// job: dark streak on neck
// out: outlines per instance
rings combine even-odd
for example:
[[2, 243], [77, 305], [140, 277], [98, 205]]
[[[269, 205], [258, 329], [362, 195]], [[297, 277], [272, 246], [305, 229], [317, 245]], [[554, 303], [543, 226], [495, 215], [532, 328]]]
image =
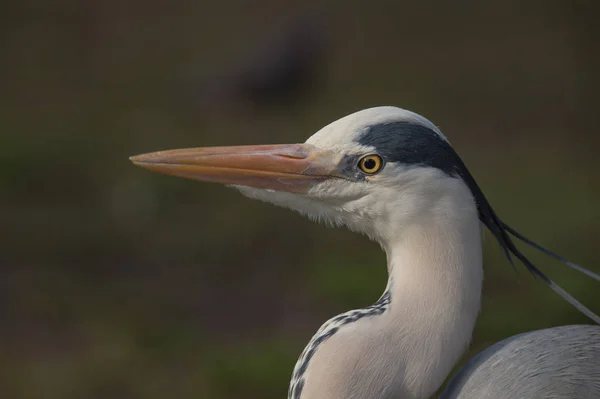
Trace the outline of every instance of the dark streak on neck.
[[320, 330], [321, 334], [315, 336], [306, 347], [300, 357], [301, 361], [300, 365], [295, 371], [293, 375], [288, 394], [288, 399], [300, 399], [305, 382], [304, 375], [312, 358], [321, 344], [336, 333], [341, 327], [354, 322], [365, 317], [375, 316], [383, 314], [387, 309], [391, 300], [391, 294], [387, 290], [376, 303], [362, 309], [354, 310], [341, 314], [329, 320]]

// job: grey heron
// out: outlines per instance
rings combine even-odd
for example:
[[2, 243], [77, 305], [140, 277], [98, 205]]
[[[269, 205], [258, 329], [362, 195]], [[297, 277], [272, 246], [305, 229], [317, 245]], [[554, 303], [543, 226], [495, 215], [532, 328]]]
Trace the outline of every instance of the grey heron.
[[[382, 297], [372, 305], [335, 316], [322, 325], [301, 354], [293, 371], [288, 395], [289, 399], [428, 398], [438, 390], [469, 344], [480, 307], [483, 275], [482, 262], [482, 233], [485, 225], [497, 240], [512, 264], [514, 257], [536, 276], [596, 323], [600, 318], [548, 278], [519, 251], [512, 239], [518, 239], [596, 279], [600, 276], [552, 253], [514, 230], [499, 219], [468, 170], [447, 139], [433, 123], [418, 114], [395, 107], [376, 107], [353, 113], [324, 127], [302, 144], [195, 148], [162, 151], [131, 157], [133, 164], [164, 174], [234, 186], [246, 196], [295, 210], [315, 220], [346, 227], [369, 237], [380, 244], [387, 256], [388, 281]], [[443, 394], [445, 398], [600, 398], [600, 325], [551, 328], [514, 336], [487, 349], [470, 361], [455, 377]]]

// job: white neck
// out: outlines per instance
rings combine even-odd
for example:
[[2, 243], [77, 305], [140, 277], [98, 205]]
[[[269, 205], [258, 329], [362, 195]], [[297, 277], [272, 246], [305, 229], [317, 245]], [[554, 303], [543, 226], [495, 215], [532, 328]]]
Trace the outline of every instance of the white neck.
[[[301, 395], [293, 395], [294, 389], [290, 389], [290, 397], [303, 399], [374, 398], [428, 398], [438, 389], [468, 345], [479, 310], [483, 275], [482, 262], [481, 229], [474, 201], [465, 185], [454, 185], [455, 190], [448, 190], [420, 212], [417, 218], [411, 218], [381, 242], [387, 254], [389, 277], [387, 290], [391, 297], [391, 303], [385, 305], [383, 314], [363, 316], [367, 308], [349, 312], [335, 317], [323, 325], [311, 341], [298, 361], [294, 377], [298, 376], [297, 371], [304, 364]], [[307, 354], [316, 347], [309, 356], [311, 362], [306, 362]], [[299, 384], [292, 377], [292, 387]], [[353, 322], [343, 321], [356, 317]]]
[[391, 294], [391, 305], [386, 315], [387, 328], [396, 332], [395, 338], [389, 345], [398, 349], [390, 363], [400, 360], [405, 366], [401, 381], [395, 382], [402, 385], [401, 391], [411, 398], [428, 398], [439, 388], [469, 344], [479, 310], [483, 276], [482, 261], [481, 228], [476, 212], [470, 215], [466, 212], [459, 212], [457, 217], [450, 219], [448, 215], [455, 215], [452, 209], [445, 209], [442, 214], [433, 214], [431, 218], [421, 218], [420, 223], [406, 228], [400, 239], [391, 243], [387, 248], [389, 277], [388, 288]]

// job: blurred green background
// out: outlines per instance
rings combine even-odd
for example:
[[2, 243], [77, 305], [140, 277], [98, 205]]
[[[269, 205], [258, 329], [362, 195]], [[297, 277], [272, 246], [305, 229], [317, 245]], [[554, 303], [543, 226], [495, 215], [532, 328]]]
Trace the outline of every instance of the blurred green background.
[[[131, 165], [127, 156], [161, 149], [194, 146], [299, 142], [330, 122], [356, 110], [377, 105], [394, 105], [420, 112], [441, 127], [457, 149], [500, 216], [519, 231], [559, 254], [600, 273], [600, 185], [598, 87], [600, 67], [598, 1], [406, 2], [303, 2], [298, 6], [277, 1], [122, 1], [28, 0], [1, 4], [0, 127], [0, 395], [4, 398], [284, 398], [296, 358], [321, 323], [334, 314], [374, 302], [385, 288], [385, 257], [376, 244], [344, 230], [319, 226], [289, 211], [248, 200], [231, 189], [153, 174]], [[516, 275], [489, 234], [485, 244], [485, 279], [483, 306], [469, 356], [496, 341], [526, 330], [589, 321], [522, 269]], [[230, 77], [254, 62], [284, 59], [268, 47], [285, 35], [287, 27], [305, 16], [318, 17], [320, 50], [305, 56], [312, 72], [294, 90], [284, 87], [268, 101]], [[542, 269], [595, 311], [600, 313], [599, 284], [531, 250], [525, 250]]]

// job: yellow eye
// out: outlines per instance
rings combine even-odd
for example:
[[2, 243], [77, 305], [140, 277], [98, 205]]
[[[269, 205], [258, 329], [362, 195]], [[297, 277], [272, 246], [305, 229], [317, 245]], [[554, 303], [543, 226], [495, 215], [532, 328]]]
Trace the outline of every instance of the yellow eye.
[[382, 158], [378, 155], [373, 154], [371, 155], [367, 155], [360, 159], [359, 163], [359, 167], [364, 173], [371, 174], [375, 174], [381, 170], [383, 166], [383, 162]]

